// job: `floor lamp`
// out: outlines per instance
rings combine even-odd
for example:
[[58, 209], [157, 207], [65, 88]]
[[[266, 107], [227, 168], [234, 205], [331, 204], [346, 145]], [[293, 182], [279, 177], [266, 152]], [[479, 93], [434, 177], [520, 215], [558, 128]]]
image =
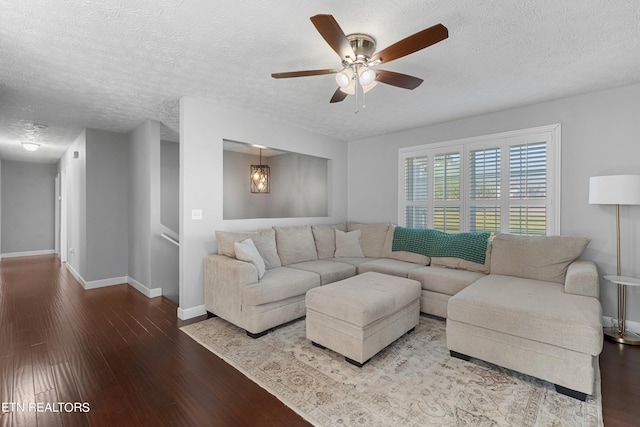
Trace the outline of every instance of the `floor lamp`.
[[604, 328], [604, 335], [617, 342], [628, 344], [640, 344], [640, 335], [626, 330], [626, 285], [640, 285], [640, 280], [622, 276], [621, 269], [620, 238], [620, 205], [640, 205], [640, 175], [611, 175], [607, 176], [590, 177], [589, 196], [589, 204], [616, 205], [616, 233], [617, 255], [617, 276], [607, 278], [618, 286], [618, 323], [617, 327]]

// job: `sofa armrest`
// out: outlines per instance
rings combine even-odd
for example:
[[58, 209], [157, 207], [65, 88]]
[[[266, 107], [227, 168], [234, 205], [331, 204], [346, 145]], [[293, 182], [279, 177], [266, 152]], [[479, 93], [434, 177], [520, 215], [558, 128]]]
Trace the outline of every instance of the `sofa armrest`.
[[578, 260], [571, 263], [568, 268], [565, 281], [565, 293], [587, 296], [597, 298], [599, 298], [599, 277], [596, 265], [593, 261]]
[[253, 264], [235, 259], [224, 255], [212, 254], [204, 258], [204, 282], [205, 304], [206, 310], [235, 324], [241, 325], [242, 293], [244, 287], [258, 282], [258, 276], [257, 269]]

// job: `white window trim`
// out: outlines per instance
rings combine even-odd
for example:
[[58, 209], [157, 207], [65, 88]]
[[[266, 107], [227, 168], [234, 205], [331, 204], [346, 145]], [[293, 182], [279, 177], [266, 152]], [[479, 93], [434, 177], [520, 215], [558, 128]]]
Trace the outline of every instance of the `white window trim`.
[[[481, 147], [483, 143], [488, 144], [497, 140], [504, 140], [521, 139], [523, 143], [529, 142], [528, 139], [543, 133], [549, 133], [547, 156], [548, 161], [547, 180], [547, 235], [561, 235], [561, 123], [549, 125], [505, 132], [420, 145], [416, 146], [400, 148], [398, 154], [398, 224], [405, 225], [405, 194], [404, 181], [405, 177], [404, 162], [406, 158], [418, 155], [426, 151], [432, 151], [445, 152], [462, 146], [461, 154], [463, 158], [461, 166], [465, 172], [465, 179], [461, 180], [460, 193], [464, 196], [460, 202], [462, 211], [467, 212], [468, 202], [466, 171], [468, 167], [468, 156], [470, 148], [475, 149]], [[468, 230], [468, 220], [465, 215], [461, 215], [461, 230]], [[429, 180], [429, 194], [433, 194], [432, 189], [433, 183]], [[502, 188], [508, 188], [508, 183], [505, 187], [503, 182]], [[430, 167], [433, 159], [429, 158]], [[505, 228], [505, 221], [500, 225]]]

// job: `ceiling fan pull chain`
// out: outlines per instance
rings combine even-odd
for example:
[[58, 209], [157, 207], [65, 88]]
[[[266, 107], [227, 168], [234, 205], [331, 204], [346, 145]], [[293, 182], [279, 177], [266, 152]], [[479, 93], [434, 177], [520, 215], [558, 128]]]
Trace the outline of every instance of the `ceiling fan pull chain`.
[[366, 110], [366, 92], [363, 86], [362, 88], [362, 110]]

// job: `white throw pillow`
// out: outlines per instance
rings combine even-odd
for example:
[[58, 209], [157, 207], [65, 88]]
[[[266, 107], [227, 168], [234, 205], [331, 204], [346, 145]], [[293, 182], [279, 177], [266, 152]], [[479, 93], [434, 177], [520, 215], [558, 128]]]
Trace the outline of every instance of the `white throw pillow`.
[[265, 273], [265, 263], [263, 259], [259, 253], [252, 239], [251, 238], [238, 242], [234, 242], [234, 248], [236, 255], [237, 259], [248, 262], [254, 264], [257, 269], [258, 273], [258, 278], [262, 279]]
[[363, 258], [364, 254], [360, 242], [361, 230], [356, 230], [349, 232], [345, 232], [335, 229], [336, 245], [335, 257], [354, 257]]

